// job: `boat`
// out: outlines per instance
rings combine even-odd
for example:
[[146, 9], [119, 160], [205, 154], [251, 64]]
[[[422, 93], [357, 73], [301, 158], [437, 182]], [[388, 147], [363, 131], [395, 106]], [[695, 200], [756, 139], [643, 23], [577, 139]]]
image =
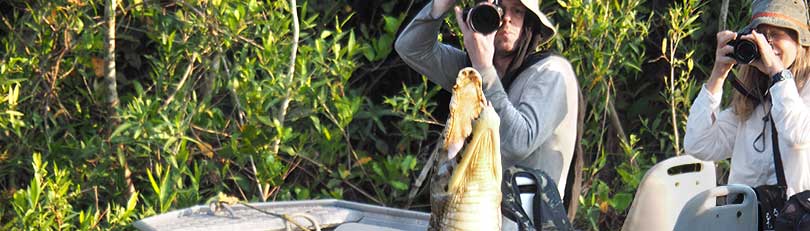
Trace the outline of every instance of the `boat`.
[[[240, 231], [263, 230], [287, 230], [289, 225], [295, 231], [295, 222], [312, 230], [319, 229], [341, 231], [345, 230], [362, 231], [370, 230], [391, 231], [407, 231], [426, 230], [428, 226], [430, 215], [429, 213], [386, 207], [372, 205], [335, 199], [287, 201], [226, 205], [221, 207], [213, 205], [201, 205], [169, 212], [145, 218], [134, 222], [134, 227], [143, 231], [185, 230]], [[289, 221], [278, 215], [288, 216], [293, 222]]]

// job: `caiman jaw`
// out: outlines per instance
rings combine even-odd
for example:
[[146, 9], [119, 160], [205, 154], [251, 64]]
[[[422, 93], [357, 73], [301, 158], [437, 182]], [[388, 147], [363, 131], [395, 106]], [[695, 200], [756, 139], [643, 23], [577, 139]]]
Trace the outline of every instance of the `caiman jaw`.
[[448, 159], [453, 159], [460, 150], [464, 144], [465, 138], [469, 136], [472, 131], [472, 121], [478, 117], [485, 104], [485, 100], [483, 94], [480, 74], [472, 68], [463, 68], [459, 73], [453, 91], [453, 96], [450, 103], [450, 113], [445, 132], [444, 149], [448, 151]]

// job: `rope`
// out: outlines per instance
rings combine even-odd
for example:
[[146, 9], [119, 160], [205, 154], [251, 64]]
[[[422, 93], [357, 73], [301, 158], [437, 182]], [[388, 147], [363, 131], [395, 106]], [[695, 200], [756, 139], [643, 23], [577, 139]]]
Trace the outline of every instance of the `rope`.
[[224, 209], [228, 213], [230, 217], [235, 217], [235, 213], [229, 206], [235, 204], [240, 204], [246, 207], [265, 214], [286, 220], [285, 225], [287, 231], [291, 231], [293, 227], [290, 225], [291, 223], [301, 230], [310, 231], [307, 227], [295, 221], [294, 218], [298, 217], [309, 221], [314, 227], [316, 231], [321, 231], [321, 227], [318, 219], [308, 214], [304, 213], [283, 214], [271, 212], [255, 207], [247, 203], [239, 201], [237, 198], [228, 196], [221, 193], [217, 198], [209, 204], [209, 208], [215, 213]]
[[[305, 219], [309, 221], [315, 228], [316, 231], [321, 231], [320, 225], [317, 221], [317, 218], [305, 213], [295, 213], [288, 215], [288, 218], [284, 218], [291, 222], [286, 223], [286, 227], [287, 231], [291, 231], [292, 230], [289, 224], [294, 222], [291, 220], [296, 217], [300, 217]], [[300, 228], [300, 225], [296, 224], [299, 228]]]
[[316, 231], [321, 231], [320, 225], [316, 218], [315, 218], [310, 215], [304, 213], [284, 214], [275, 213], [263, 210], [259, 208], [250, 205], [244, 202], [239, 202], [239, 204], [265, 214], [281, 218], [287, 221], [286, 226], [286, 230], [292, 230], [289, 224], [291, 223], [297, 227], [301, 229], [307, 231], [311, 231], [308, 228], [293, 220], [293, 218], [298, 217], [302, 217], [309, 221], [314, 226]]

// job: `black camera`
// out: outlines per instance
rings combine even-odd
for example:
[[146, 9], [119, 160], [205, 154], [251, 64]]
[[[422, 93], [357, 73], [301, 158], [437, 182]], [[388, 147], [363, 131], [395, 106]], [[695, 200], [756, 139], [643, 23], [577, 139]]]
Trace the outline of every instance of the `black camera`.
[[730, 45], [734, 48], [734, 52], [728, 55], [733, 58], [740, 64], [748, 64], [760, 57], [759, 51], [757, 45], [752, 41], [739, 38], [752, 32], [750, 31], [745, 31], [738, 34], [737, 38], [727, 43]]
[[483, 34], [489, 34], [496, 31], [500, 28], [503, 14], [501, 9], [498, 4], [497, 0], [490, 4], [479, 4], [469, 9], [465, 9], [463, 13], [463, 17], [467, 23], [470, 28], [474, 31], [479, 32]]

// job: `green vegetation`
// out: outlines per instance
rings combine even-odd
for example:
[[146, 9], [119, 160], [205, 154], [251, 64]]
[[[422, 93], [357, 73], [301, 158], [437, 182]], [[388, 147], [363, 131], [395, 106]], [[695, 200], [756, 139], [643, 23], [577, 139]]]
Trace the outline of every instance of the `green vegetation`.
[[[245, 201], [294, 200], [320, 198], [335, 198], [424, 211], [429, 208], [425, 182], [420, 184], [420, 173], [437, 142], [446, 114], [447, 93], [409, 69], [393, 51], [392, 44], [402, 26], [428, 1], [306, 1], [297, 1], [298, 28], [294, 26], [290, 1], [226, 0], [119, 0], [115, 10], [116, 91], [105, 80], [106, 10], [109, 0], [11, 0], [0, 2], [0, 203], [0, 230], [130, 229], [133, 221], [175, 209], [204, 203], [222, 192]], [[543, 8], [558, 25], [560, 33], [547, 47], [571, 59], [588, 103], [583, 143], [586, 151], [585, 183], [575, 226], [588, 230], [615, 230], [620, 227], [642, 175], [655, 163], [681, 152], [678, 143], [684, 129], [688, 107], [712, 65], [720, 1], [595, 0], [542, 1]], [[732, 30], [746, 23], [749, 0], [731, 4], [727, 23]], [[460, 44], [459, 32], [450, 17], [440, 39], [451, 44]], [[117, 106], [108, 103], [111, 97], [119, 98]]]

